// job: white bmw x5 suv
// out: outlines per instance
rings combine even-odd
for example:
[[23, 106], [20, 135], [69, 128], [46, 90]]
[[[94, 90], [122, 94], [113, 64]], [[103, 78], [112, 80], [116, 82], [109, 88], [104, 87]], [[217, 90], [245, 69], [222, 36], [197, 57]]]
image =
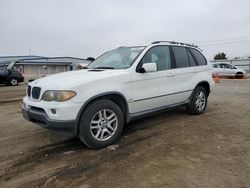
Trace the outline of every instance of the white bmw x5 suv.
[[205, 112], [207, 105], [207, 99], [213, 87], [212, 73], [210, 64], [197, 47], [182, 43], [177, 42], [157, 41], [148, 46], [120, 47], [105, 53], [89, 65], [86, 69], [61, 73], [38, 79], [28, 84], [27, 89], [27, 96], [23, 97], [22, 112], [25, 119], [35, 123], [43, 127], [67, 133], [74, 136], [78, 136], [87, 146], [94, 148], [102, 148], [115, 143], [120, 137], [125, 124], [136, 117], [140, 117], [158, 111], [170, 108], [184, 105], [189, 113], [197, 115]]

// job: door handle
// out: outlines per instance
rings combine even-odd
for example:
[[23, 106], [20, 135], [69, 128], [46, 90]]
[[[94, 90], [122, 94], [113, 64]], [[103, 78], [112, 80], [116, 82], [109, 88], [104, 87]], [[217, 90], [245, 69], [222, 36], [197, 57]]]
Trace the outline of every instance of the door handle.
[[168, 72], [167, 77], [171, 77], [175, 75], [175, 73], [171, 72], [173, 73], [169, 73]]

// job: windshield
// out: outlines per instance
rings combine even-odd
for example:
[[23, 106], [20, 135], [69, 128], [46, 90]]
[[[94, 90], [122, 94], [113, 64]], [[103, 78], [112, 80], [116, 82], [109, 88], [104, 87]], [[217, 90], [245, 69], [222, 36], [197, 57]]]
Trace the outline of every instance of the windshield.
[[114, 50], [108, 52], [104, 54], [97, 59], [86, 68], [95, 69], [125, 69], [130, 67], [136, 58], [142, 51], [145, 47], [121, 47]]
[[7, 67], [7, 69], [12, 69], [16, 63], [16, 61], [11, 61], [11, 62]]

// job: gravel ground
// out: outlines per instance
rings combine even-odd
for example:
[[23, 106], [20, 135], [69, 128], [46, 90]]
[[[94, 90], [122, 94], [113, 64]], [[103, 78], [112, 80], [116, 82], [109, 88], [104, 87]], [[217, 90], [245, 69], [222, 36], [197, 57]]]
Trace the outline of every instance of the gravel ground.
[[62, 136], [23, 120], [20, 109], [20, 99], [25, 93], [25, 85], [14, 87], [0, 87], [0, 187], [79, 187], [83, 188], [100, 187], [207, 187], [250, 187], [250, 84], [250, 80], [224, 80], [215, 86], [214, 92], [210, 94], [207, 112], [199, 116], [189, 116], [183, 108], [167, 112], [133, 122], [126, 127], [122, 138], [116, 145], [100, 150], [91, 150], [84, 146], [78, 139]]

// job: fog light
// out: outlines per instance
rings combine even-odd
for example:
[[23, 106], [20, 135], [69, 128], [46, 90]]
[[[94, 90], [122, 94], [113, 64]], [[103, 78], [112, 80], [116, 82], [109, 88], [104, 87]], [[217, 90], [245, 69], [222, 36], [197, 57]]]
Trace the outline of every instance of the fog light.
[[52, 114], [56, 114], [56, 109], [51, 109]]
[[30, 109], [31, 108], [30, 105], [24, 103], [24, 106], [27, 108], [25, 109]]

